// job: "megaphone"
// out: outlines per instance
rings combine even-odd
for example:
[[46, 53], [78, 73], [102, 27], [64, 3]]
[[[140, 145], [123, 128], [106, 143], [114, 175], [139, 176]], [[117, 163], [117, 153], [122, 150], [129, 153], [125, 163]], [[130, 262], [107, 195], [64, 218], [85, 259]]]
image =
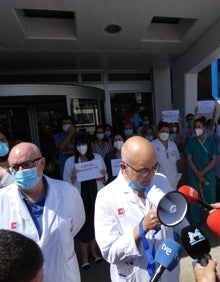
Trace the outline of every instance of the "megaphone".
[[178, 224], [185, 218], [188, 208], [188, 203], [184, 195], [176, 191], [172, 191], [167, 193], [165, 193], [160, 189], [154, 185], [152, 186], [151, 186], [149, 190], [146, 190], [145, 195], [149, 202], [154, 205], [157, 209], [157, 213], [158, 217], [162, 224], [163, 224], [170, 227], [170, 226], [174, 226]]

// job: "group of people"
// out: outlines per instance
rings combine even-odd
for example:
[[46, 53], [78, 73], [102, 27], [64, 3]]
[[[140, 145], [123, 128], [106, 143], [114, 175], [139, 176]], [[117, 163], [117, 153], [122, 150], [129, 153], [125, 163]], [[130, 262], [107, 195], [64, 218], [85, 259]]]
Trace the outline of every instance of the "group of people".
[[[40, 280], [33, 280], [32, 276], [27, 282], [35, 281], [80, 282], [80, 273], [74, 246], [75, 238], [80, 244], [82, 257], [81, 266], [84, 270], [90, 267], [90, 254], [96, 263], [100, 263], [103, 258], [110, 263], [110, 271], [111, 281], [149, 281], [155, 269], [155, 251], [166, 238], [173, 238], [174, 231], [179, 235], [183, 227], [189, 224], [187, 218], [173, 228], [163, 225], [158, 218], [157, 209], [146, 197], [146, 188], [165, 193], [176, 190], [181, 176], [177, 169], [177, 162], [180, 158], [179, 146], [182, 141], [181, 136], [173, 135], [173, 140], [170, 139], [172, 133], [180, 133], [178, 129], [174, 130], [178, 125], [171, 125], [161, 120], [157, 127], [157, 138], [144, 138], [129, 128], [130, 124], [126, 123], [123, 132], [114, 132], [110, 126], [97, 126], [93, 139], [77, 131], [74, 122], [70, 116], [64, 116], [61, 122], [63, 131], [56, 136], [55, 141], [59, 154], [60, 170], [62, 180], [52, 179], [44, 174], [46, 161], [40, 150], [35, 144], [27, 142], [21, 142], [10, 149], [9, 143], [4, 133], [0, 133], [0, 168], [1, 184], [4, 188], [0, 190], [0, 228], [24, 235], [36, 243], [40, 248], [41, 256], [36, 249], [39, 260], [34, 273]], [[201, 188], [201, 184], [208, 187], [207, 191], [203, 188], [203, 195], [213, 203], [215, 189], [211, 190], [214, 182], [212, 178], [217, 156], [217, 147], [213, 139], [205, 135], [206, 124], [202, 118], [197, 119], [193, 117], [194, 130], [184, 146], [184, 151], [187, 156], [189, 167], [191, 171], [190, 178], [194, 188]], [[195, 275], [198, 282], [208, 281], [212, 282], [211, 278], [216, 269], [216, 262], [211, 260], [207, 267], [196, 266]], [[160, 281], [179, 281], [179, 265], [172, 272], [164, 271]], [[149, 124], [145, 123], [140, 130], [141, 133]], [[207, 164], [202, 168], [202, 163]], [[17, 282], [25, 280], [13, 280]]]

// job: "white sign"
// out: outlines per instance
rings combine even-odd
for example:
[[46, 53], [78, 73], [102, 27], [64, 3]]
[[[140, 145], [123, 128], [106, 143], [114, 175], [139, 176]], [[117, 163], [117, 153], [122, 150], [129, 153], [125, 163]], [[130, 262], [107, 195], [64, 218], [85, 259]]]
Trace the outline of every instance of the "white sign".
[[77, 173], [77, 181], [80, 182], [92, 179], [96, 179], [104, 176], [100, 173], [100, 170], [102, 170], [102, 165], [101, 160], [93, 160], [91, 161], [79, 163], [76, 163], [75, 166]]
[[208, 100], [204, 101], [199, 101], [197, 102], [198, 106], [198, 113], [202, 114], [213, 113], [215, 105], [215, 101], [213, 100]]
[[179, 121], [179, 110], [170, 110], [166, 111], [162, 111], [162, 119], [164, 122], [173, 123], [178, 123]]
[[121, 159], [111, 159], [111, 163], [112, 173], [113, 176], [117, 176], [120, 170], [120, 165]]

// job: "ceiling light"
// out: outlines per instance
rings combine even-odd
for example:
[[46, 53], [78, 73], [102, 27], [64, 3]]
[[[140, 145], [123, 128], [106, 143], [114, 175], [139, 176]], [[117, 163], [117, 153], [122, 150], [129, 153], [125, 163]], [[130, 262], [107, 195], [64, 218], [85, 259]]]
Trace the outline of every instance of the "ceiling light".
[[104, 28], [105, 32], [112, 34], [114, 34], [119, 33], [122, 29], [123, 28], [119, 25], [113, 24], [109, 24], [111, 25], [108, 25]]

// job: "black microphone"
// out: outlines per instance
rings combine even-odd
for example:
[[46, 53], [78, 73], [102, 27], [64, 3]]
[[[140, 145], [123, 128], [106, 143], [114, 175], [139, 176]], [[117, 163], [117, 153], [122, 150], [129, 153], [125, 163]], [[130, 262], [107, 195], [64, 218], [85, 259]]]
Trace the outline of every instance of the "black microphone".
[[155, 260], [159, 265], [149, 282], [155, 282], [159, 280], [165, 269], [169, 270], [167, 271], [172, 271], [177, 265], [182, 255], [182, 249], [180, 245], [175, 241], [171, 239], [166, 239], [160, 246], [158, 249], [156, 253]]
[[210, 258], [209, 254], [210, 250], [210, 244], [206, 236], [202, 230], [198, 227], [196, 225], [192, 224], [182, 229], [181, 236], [182, 243], [188, 255], [194, 259], [197, 259], [199, 263], [203, 266], [206, 266], [208, 263], [208, 259]]

